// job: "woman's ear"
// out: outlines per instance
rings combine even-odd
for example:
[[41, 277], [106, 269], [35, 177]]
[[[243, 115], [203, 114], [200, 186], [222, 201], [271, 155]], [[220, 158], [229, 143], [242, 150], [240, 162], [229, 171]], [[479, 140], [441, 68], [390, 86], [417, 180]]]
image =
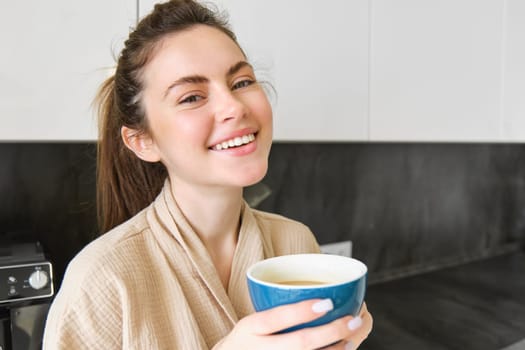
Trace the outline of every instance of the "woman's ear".
[[160, 161], [160, 155], [156, 146], [152, 138], [146, 133], [136, 131], [138, 130], [133, 129], [123, 126], [121, 129], [121, 136], [126, 147], [132, 151], [139, 158], [145, 161], [150, 162], [156, 162]]

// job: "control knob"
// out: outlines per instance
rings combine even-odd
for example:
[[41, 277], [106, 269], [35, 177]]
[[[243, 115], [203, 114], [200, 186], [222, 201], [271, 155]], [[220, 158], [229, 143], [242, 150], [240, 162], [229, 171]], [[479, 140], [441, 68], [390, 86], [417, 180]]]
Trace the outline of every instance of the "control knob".
[[36, 270], [30, 275], [29, 280], [29, 285], [33, 288], [37, 290], [44, 288], [48, 283], [49, 279], [48, 274], [44, 271], [40, 270]]

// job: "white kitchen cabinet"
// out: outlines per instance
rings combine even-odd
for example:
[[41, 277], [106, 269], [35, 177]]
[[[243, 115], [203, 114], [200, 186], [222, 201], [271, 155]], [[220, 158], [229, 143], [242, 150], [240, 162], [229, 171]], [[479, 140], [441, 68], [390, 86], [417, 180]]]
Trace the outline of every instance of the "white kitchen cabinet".
[[91, 104], [100, 83], [108, 76], [115, 63], [113, 58], [121, 48], [131, 26], [137, 22], [137, 0], [111, 0], [73, 1], [65, 0], [43, 1], [32, 0], [28, 1], [3, 1], [0, 5], [0, 36], [2, 43], [0, 59], [0, 141], [96, 140], [96, 121]]
[[[274, 135], [276, 140], [332, 141], [337, 140], [367, 140], [368, 134], [368, 0], [333, 0], [327, 1], [299, 0], [215, 0], [220, 9], [226, 9], [230, 16], [230, 21], [241, 45], [256, 68], [259, 80], [269, 80], [276, 89], [276, 97], [272, 99], [274, 106]], [[139, 0], [140, 16], [149, 12], [157, 1], [151, 0]]]
[[[261, 80], [269, 80], [275, 88], [277, 94], [271, 98], [274, 108], [275, 139], [293, 141], [350, 141], [525, 142], [525, 1], [518, 0], [329, 0], [322, 2], [311, 0], [207, 0], [230, 13], [231, 23]], [[0, 60], [0, 141], [79, 141], [96, 139], [96, 117], [91, 104], [99, 85], [112, 71], [114, 60], [137, 17], [149, 12], [157, 0], [124, 0], [77, 2], [62, 0], [48, 2], [33, 1], [5, 1], [0, 6], [0, 37], [2, 41]]]
[[507, 0], [505, 11], [506, 18], [505, 25], [505, 36], [503, 56], [504, 58], [504, 81], [502, 94], [503, 100], [503, 136], [505, 140], [521, 142], [525, 142], [525, 1], [521, 0]]
[[[501, 103], [504, 0], [372, 0], [371, 5], [370, 107], [370, 141], [502, 141], [501, 130], [502, 126]], [[515, 43], [516, 54], [514, 64], [523, 66], [523, 43]], [[521, 0], [510, 0], [509, 6], [524, 7]], [[517, 93], [519, 83], [509, 82], [509, 88], [515, 88]], [[523, 31], [523, 13], [519, 25]], [[522, 40], [524, 35], [521, 33], [515, 41]], [[518, 63], [518, 55], [522, 60]]]

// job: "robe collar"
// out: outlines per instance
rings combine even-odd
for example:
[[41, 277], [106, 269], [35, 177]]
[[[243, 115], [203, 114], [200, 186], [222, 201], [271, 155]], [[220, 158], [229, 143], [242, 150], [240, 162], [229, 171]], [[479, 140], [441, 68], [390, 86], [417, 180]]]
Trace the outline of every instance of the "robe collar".
[[[227, 291], [223, 286], [217, 271], [205, 246], [191, 226], [178, 206], [172, 193], [169, 179], [167, 179], [161, 192], [152, 205], [157, 215], [150, 222], [152, 230], [160, 245], [167, 255], [173, 254], [178, 250], [168, 249], [174, 244], [173, 239], [178, 243], [190, 261], [193, 267], [211, 295], [221, 307], [233, 324], [243, 317], [254, 311], [249, 296], [246, 278], [246, 272], [249, 266], [256, 262], [273, 255], [269, 237], [263, 235], [252, 210], [245, 201], [242, 206], [240, 230], [232, 263], [230, 277]], [[176, 258], [171, 261], [175, 262]]]

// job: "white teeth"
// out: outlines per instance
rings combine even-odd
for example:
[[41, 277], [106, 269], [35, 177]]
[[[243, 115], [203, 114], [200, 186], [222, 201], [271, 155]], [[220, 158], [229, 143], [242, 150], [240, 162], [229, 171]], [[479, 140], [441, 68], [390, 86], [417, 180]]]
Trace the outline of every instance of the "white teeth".
[[249, 135], [244, 135], [241, 137], [236, 137], [227, 141], [218, 144], [213, 147], [211, 147], [215, 150], [222, 150], [227, 149], [233, 147], [239, 146], [253, 142], [255, 138], [254, 134], [247, 134]]

